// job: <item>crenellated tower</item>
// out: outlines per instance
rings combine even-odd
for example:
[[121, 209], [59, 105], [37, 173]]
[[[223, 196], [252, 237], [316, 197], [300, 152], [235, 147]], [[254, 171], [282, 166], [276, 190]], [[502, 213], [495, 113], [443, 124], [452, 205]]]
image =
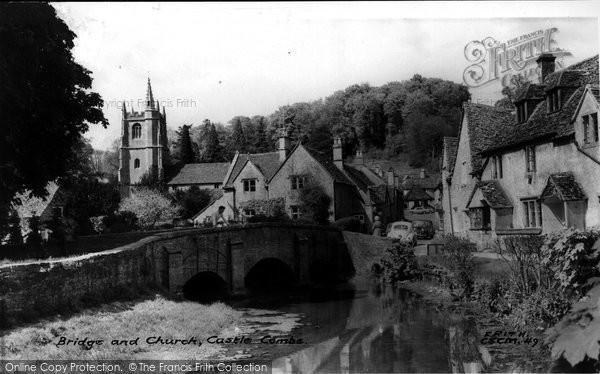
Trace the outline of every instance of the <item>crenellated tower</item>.
[[140, 182], [141, 177], [149, 173], [156, 173], [161, 181], [164, 177], [164, 168], [169, 162], [169, 156], [166, 125], [166, 114], [164, 106], [161, 114], [159, 103], [154, 101], [150, 79], [148, 77], [145, 106], [144, 111], [138, 112], [134, 111], [128, 112], [124, 101], [122, 111], [122, 124], [119, 154], [119, 182], [122, 187], [121, 191], [122, 195], [129, 195], [130, 187]]

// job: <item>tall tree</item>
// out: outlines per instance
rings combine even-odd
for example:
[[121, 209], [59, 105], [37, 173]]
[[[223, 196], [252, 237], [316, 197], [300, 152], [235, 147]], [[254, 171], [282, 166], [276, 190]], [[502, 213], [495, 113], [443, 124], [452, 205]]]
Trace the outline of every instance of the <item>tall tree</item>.
[[178, 161], [184, 164], [193, 163], [195, 160], [195, 156], [193, 147], [190, 135], [190, 131], [191, 125], [184, 125], [180, 127], [177, 132], [178, 140], [177, 146], [178, 150]]
[[29, 189], [35, 194], [44, 195], [47, 182], [67, 174], [69, 164], [64, 160], [70, 160], [78, 150], [75, 146], [91, 124], [109, 125], [102, 112], [103, 101], [99, 95], [91, 91], [92, 80], [89, 71], [77, 63], [72, 54], [75, 35], [57, 15], [55, 9], [47, 3], [2, 3], [0, 7], [0, 79], [0, 114], [3, 124], [0, 128], [0, 205], [6, 206], [17, 192]]
[[203, 129], [201, 135], [201, 140], [203, 144], [203, 153], [201, 158], [202, 162], [221, 162], [226, 160], [217, 132], [215, 125], [210, 120], [206, 119], [203, 123]]
[[254, 140], [255, 152], [259, 153], [272, 151], [272, 147], [271, 143], [268, 139], [267, 130], [267, 119], [263, 116], [257, 115], [252, 118], [251, 122], [254, 129]]
[[232, 147], [236, 150], [242, 153], [248, 152], [246, 139], [242, 123], [242, 118], [239, 116], [233, 118], [230, 122], [232, 126]]

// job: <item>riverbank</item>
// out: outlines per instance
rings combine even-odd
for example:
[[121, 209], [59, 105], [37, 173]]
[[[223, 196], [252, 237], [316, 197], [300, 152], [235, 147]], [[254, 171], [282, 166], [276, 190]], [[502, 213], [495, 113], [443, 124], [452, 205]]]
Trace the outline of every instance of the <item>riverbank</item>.
[[[447, 289], [432, 281], [415, 281], [413, 282], [401, 282], [400, 287], [420, 296], [427, 306], [440, 312], [458, 313], [475, 322], [478, 333], [478, 346], [481, 356], [481, 362], [486, 372], [550, 372], [553, 366], [549, 349], [543, 345], [544, 336], [542, 331], [533, 331], [525, 327], [517, 329], [510, 325], [501, 317], [484, 309], [476, 303], [459, 301]], [[504, 339], [501, 344], [489, 339], [495, 334], [502, 337], [513, 332], [516, 337], [521, 335], [518, 344]]]

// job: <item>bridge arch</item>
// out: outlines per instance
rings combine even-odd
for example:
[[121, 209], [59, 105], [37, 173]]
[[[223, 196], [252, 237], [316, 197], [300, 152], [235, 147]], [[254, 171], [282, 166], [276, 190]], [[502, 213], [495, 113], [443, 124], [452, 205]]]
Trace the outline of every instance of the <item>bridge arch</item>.
[[214, 272], [210, 271], [201, 271], [193, 276], [184, 284], [182, 289], [184, 298], [193, 301], [206, 302], [221, 299], [229, 296], [230, 290], [230, 286], [221, 276]]
[[291, 266], [282, 260], [274, 257], [268, 257], [260, 260], [251, 267], [244, 278], [244, 283], [246, 288], [252, 291], [263, 290], [275, 290], [288, 288], [294, 285], [297, 279]]

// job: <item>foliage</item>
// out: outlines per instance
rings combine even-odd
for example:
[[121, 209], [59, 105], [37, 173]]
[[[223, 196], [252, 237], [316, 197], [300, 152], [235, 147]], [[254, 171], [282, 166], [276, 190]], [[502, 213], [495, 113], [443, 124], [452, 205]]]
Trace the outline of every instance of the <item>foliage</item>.
[[288, 218], [285, 212], [285, 198], [273, 198], [271, 199], [258, 199], [248, 200], [240, 203], [239, 207], [243, 210], [254, 210], [258, 216], [259, 215], [280, 218]]
[[157, 222], [172, 219], [179, 213], [179, 209], [173, 205], [169, 199], [158, 192], [147, 188], [142, 187], [134, 189], [131, 196], [123, 200], [119, 207], [119, 212], [127, 211], [135, 214], [141, 227], [147, 229], [153, 227]]
[[181, 207], [182, 218], [191, 218], [207, 206], [211, 198], [211, 192], [206, 189], [201, 189], [196, 186], [193, 186], [186, 190], [177, 190], [172, 193], [173, 200]]
[[571, 305], [572, 299], [559, 289], [553, 288], [539, 288], [523, 298], [518, 299], [512, 304], [511, 312], [508, 318], [509, 323], [514, 326], [531, 328], [535, 327], [546, 328], [556, 324], [568, 311]]
[[487, 310], [497, 313], [506, 312], [506, 304], [503, 299], [509, 287], [509, 285], [499, 279], [477, 279], [474, 284], [474, 289], [471, 298]]
[[33, 216], [28, 219], [28, 226], [30, 230], [26, 237], [26, 244], [38, 244], [42, 242], [42, 238], [40, 234], [40, 218], [37, 216]]
[[583, 295], [590, 287], [588, 280], [594, 277], [600, 277], [600, 272], [598, 266], [600, 259], [600, 249], [595, 249], [594, 245], [600, 237], [600, 230], [596, 229], [592, 229], [587, 231], [580, 231], [573, 228], [569, 228], [564, 230], [552, 233], [547, 236], [541, 249], [542, 258], [541, 261], [543, 265], [547, 267], [556, 280], [562, 292], [572, 293], [579, 297]]
[[299, 207], [303, 217], [313, 221], [315, 223], [321, 225], [325, 225], [329, 224], [329, 219], [330, 213], [329, 209], [331, 202], [331, 197], [326, 192], [324, 188], [319, 184], [312, 180], [307, 180], [305, 183], [304, 188], [300, 189], [299, 198]]
[[117, 233], [125, 232], [129, 232], [133, 230], [138, 228], [137, 221], [138, 221], [137, 217], [134, 213], [127, 211], [119, 211], [121, 212], [112, 213], [106, 216], [104, 220], [104, 224], [106, 225], [106, 232]]
[[23, 244], [23, 239], [21, 229], [20, 219], [18, 214], [16, 210], [11, 210], [8, 221], [9, 228], [8, 229], [8, 237], [7, 244], [11, 244], [14, 245], [19, 244]]
[[174, 152], [174, 160], [179, 162], [183, 164], [193, 163], [195, 159], [194, 151], [190, 135], [190, 131], [191, 125], [185, 125], [185, 124], [180, 127], [176, 133], [177, 139], [178, 139], [176, 144], [177, 148], [176, 152]]
[[[231, 144], [233, 148], [241, 153], [247, 153], [248, 149], [248, 143], [244, 131], [242, 123], [242, 118], [238, 116], [233, 118], [230, 122], [232, 129], [232, 134], [231, 138], [232, 142]], [[243, 119], [250, 123], [250, 120], [246, 117]]]
[[29, 218], [33, 216], [41, 216], [44, 210], [52, 197], [58, 190], [58, 185], [51, 181], [46, 187], [45, 197], [38, 197], [30, 189], [16, 194], [11, 207], [19, 215], [21, 229], [25, 235], [30, 231], [29, 224]]
[[473, 253], [476, 252], [476, 244], [467, 239], [451, 235], [445, 235], [443, 239], [444, 241], [444, 256], [448, 263], [449, 269], [452, 273], [452, 280], [454, 284], [454, 288], [459, 292], [459, 297], [468, 299], [471, 295], [473, 291], [474, 281], [474, 272]]
[[597, 285], [588, 292], [586, 296], [573, 305], [569, 313], [557, 324], [547, 331], [546, 343], [552, 345], [552, 357], [556, 359], [560, 357], [564, 358], [573, 366], [586, 360], [586, 357], [598, 362], [600, 355], [600, 285]]
[[142, 175], [137, 185], [143, 187], [163, 192], [167, 190], [165, 182], [161, 177], [156, 167], [152, 167]]
[[200, 156], [201, 162], [222, 162], [228, 160], [229, 158], [225, 152], [214, 124], [209, 120], [205, 118], [199, 138], [199, 142], [202, 149], [202, 153]]
[[521, 295], [528, 295], [538, 288], [549, 288], [551, 283], [551, 276], [543, 262], [544, 256], [541, 249], [544, 239], [538, 236], [509, 236], [496, 242], [496, 251], [508, 266], [509, 270], [509, 278], [515, 291]]
[[106, 223], [105, 225], [106, 216], [97, 216], [93, 217], [89, 217], [92, 224], [94, 231], [98, 233], [98, 234], [102, 234], [106, 229]]
[[410, 246], [397, 242], [393, 247], [387, 248], [384, 254], [380, 260], [381, 266], [383, 269], [383, 279], [387, 282], [393, 284], [398, 282], [412, 279], [419, 275], [419, 269], [414, 251]]
[[3, 52], [0, 56], [0, 95], [3, 99], [3, 107], [11, 110], [3, 110], [3, 124], [0, 128], [0, 158], [2, 165], [0, 169], [0, 205], [7, 205], [16, 193], [31, 189], [34, 196], [43, 196], [48, 182], [65, 175], [71, 166], [70, 161], [77, 156], [78, 150], [76, 146], [91, 124], [109, 125], [102, 112], [103, 101], [99, 95], [91, 91], [91, 72], [78, 64], [72, 54], [75, 35], [57, 15], [55, 9], [47, 3], [0, 4], [0, 48]]
[[340, 228], [341, 230], [353, 232], [358, 232], [358, 233], [362, 232], [362, 226], [361, 222], [357, 219], [353, 217], [346, 217], [339, 219], [334, 222], [334, 226]]

